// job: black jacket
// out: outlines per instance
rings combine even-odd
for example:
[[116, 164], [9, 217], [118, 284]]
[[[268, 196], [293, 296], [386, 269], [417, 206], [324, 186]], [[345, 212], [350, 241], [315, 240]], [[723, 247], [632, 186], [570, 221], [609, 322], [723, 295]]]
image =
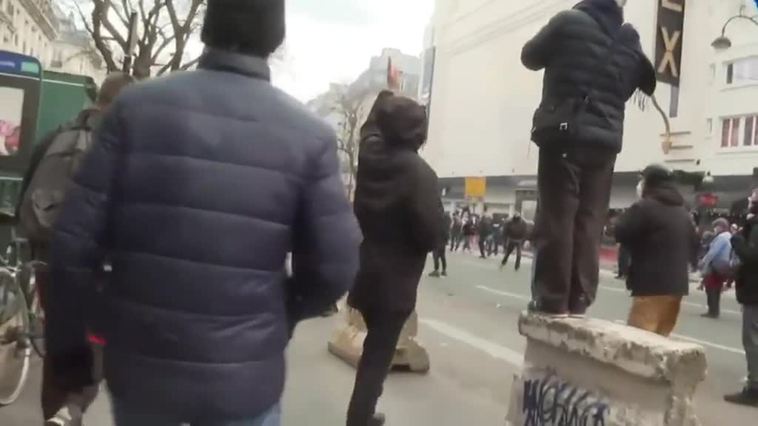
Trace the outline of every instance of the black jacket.
[[628, 249], [631, 255], [631, 263], [627, 285], [631, 290], [633, 296], [653, 296], [664, 295], [683, 296], [689, 293], [689, 266], [697, 254], [698, 240], [695, 228], [688, 211], [685, 207], [683, 196], [671, 185], [666, 184], [646, 191], [644, 198], [632, 206], [618, 221], [616, 227], [616, 239]]
[[[522, 62], [527, 68], [535, 70], [545, 69], [542, 108], [547, 108], [590, 96], [591, 103], [578, 118], [576, 145], [589, 145], [602, 147], [615, 152], [621, 152], [625, 112], [625, 103], [638, 88], [651, 95], [656, 87], [655, 72], [652, 64], [642, 51], [639, 34], [631, 25], [623, 25], [623, 14], [612, 0], [584, 0], [571, 10], [558, 13], [522, 50]], [[609, 58], [609, 48], [615, 33], [619, 38], [612, 54]]]
[[[390, 97], [378, 100], [370, 120], [376, 120], [375, 130], [364, 132], [360, 154], [354, 208], [365, 238], [360, 251], [360, 268], [357, 280], [348, 300], [350, 305], [361, 310], [411, 312], [415, 306], [417, 289], [428, 253], [440, 245], [443, 226], [437, 176], [428, 164], [416, 153], [425, 139], [426, 116], [422, 107], [407, 98]], [[363, 129], [371, 129], [368, 123]]]
[[520, 218], [513, 218], [506, 224], [504, 234], [507, 240], [511, 242], [521, 242], [525, 240], [528, 236], [528, 224], [524, 219], [519, 217]]
[[[198, 69], [126, 88], [106, 113], [59, 218], [52, 246], [52, 277], [46, 323], [48, 352], [60, 358], [86, 345], [78, 296], [106, 253], [112, 261], [112, 278], [105, 290], [105, 374], [110, 391], [122, 401], [184, 421], [210, 422], [255, 417], [281, 399], [285, 373], [285, 351], [289, 338], [286, 294], [296, 293], [304, 312], [310, 303], [324, 309], [350, 289], [357, 271], [360, 233], [341, 181], [334, 131], [301, 104], [269, 83], [269, 68], [264, 59], [208, 49]], [[293, 278], [286, 287], [284, 262], [288, 252], [293, 252]]]
[[732, 238], [732, 246], [741, 263], [737, 274], [736, 289], [738, 302], [744, 305], [758, 305], [758, 217], [751, 218], [741, 234]]

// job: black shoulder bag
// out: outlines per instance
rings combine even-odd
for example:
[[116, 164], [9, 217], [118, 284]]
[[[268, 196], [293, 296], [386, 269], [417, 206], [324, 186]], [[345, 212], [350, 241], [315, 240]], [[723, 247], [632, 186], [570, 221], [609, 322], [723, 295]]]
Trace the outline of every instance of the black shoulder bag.
[[[536, 111], [533, 120], [532, 139], [539, 147], [550, 146], [564, 146], [569, 144], [577, 138], [579, 126], [578, 121], [585, 113], [592, 101], [595, 88], [593, 83], [585, 96], [578, 98], [570, 98], [561, 100], [544, 102]], [[603, 69], [612, 62], [616, 45], [623, 28], [622, 26], [612, 37], [612, 41], [605, 56], [605, 60], [601, 64]]]

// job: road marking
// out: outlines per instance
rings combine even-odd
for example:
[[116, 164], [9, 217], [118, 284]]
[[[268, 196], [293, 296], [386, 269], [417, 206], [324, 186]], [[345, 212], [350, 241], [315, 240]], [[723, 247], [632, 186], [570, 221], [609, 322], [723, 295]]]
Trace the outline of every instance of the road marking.
[[419, 322], [448, 337], [461, 342], [490, 355], [491, 357], [502, 360], [517, 368], [521, 368], [523, 364], [524, 358], [523, 354], [488, 340], [481, 338], [466, 331], [437, 320], [425, 319], [420, 319]]
[[498, 295], [512, 298], [529, 302], [531, 298], [519, 294], [506, 292], [490, 288], [482, 285], [478, 285], [477, 288], [484, 291]]
[[[700, 309], [707, 309], [709, 308], [705, 305], [698, 304], [689, 302], [682, 302], [682, 304], [688, 306]], [[742, 314], [741, 312], [733, 310], [727, 309], [721, 309], [721, 312], [724, 313], [732, 315], [741, 316]]]
[[[672, 333], [671, 336], [676, 339], [686, 341], [721, 350], [744, 356], [746, 351], [739, 349], [730, 347], [694, 338], [688, 336]], [[614, 322], [621, 325], [626, 325], [628, 322], [621, 320], [615, 320]]]

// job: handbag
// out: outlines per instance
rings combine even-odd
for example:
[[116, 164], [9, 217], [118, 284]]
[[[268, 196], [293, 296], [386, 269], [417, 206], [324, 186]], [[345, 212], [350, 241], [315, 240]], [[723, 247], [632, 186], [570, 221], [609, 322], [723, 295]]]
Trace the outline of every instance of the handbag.
[[[563, 146], [569, 144], [577, 138], [579, 131], [579, 120], [585, 113], [592, 103], [592, 99], [596, 88], [593, 83], [587, 93], [581, 97], [558, 100], [545, 100], [536, 111], [533, 118], [532, 139], [538, 146], [555, 145]], [[601, 64], [603, 69], [613, 61], [613, 54], [623, 27], [611, 36], [612, 40]]]

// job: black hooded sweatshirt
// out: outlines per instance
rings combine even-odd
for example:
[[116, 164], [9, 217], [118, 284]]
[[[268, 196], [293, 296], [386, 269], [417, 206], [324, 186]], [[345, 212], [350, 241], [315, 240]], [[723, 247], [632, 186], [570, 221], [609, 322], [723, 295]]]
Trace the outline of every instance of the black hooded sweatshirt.
[[[655, 69], [643, 52], [638, 32], [629, 24], [624, 24], [623, 10], [619, 8], [614, 0], [584, 0], [570, 10], [559, 13], [531, 40], [522, 49], [522, 63], [531, 70], [545, 70], [541, 108], [558, 108], [566, 102], [575, 102], [589, 96], [590, 105], [576, 117], [576, 137], [573, 145], [581, 147], [592, 146], [616, 153], [621, 152], [626, 102], [638, 88], [647, 94], [652, 94], [656, 86]], [[617, 36], [616, 45], [611, 49], [614, 40]], [[545, 141], [534, 141], [543, 146]]]
[[633, 296], [686, 296], [689, 291], [689, 266], [697, 255], [699, 243], [694, 224], [686, 207], [682, 196], [671, 183], [662, 183], [656, 187], [644, 189], [643, 199], [633, 205], [618, 221], [616, 228], [616, 240], [627, 247], [631, 254], [631, 264], [627, 285]]
[[417, 289], [428, 253], [442, 244], [443, 217], [440, 213], [440, 195], [437, 176], [430, 166], [417, 154], [426, 139], [427, 122], [425, 109], [411, 99], [384, 94], [378, 98], [367, 123], [363, 126], [354, 208], [365, 239], [361, 247], [360, 269], [355, 286], [349, 297], [350, 305], [361, 310], [400, 311], [410, 313], [415, 307]]

